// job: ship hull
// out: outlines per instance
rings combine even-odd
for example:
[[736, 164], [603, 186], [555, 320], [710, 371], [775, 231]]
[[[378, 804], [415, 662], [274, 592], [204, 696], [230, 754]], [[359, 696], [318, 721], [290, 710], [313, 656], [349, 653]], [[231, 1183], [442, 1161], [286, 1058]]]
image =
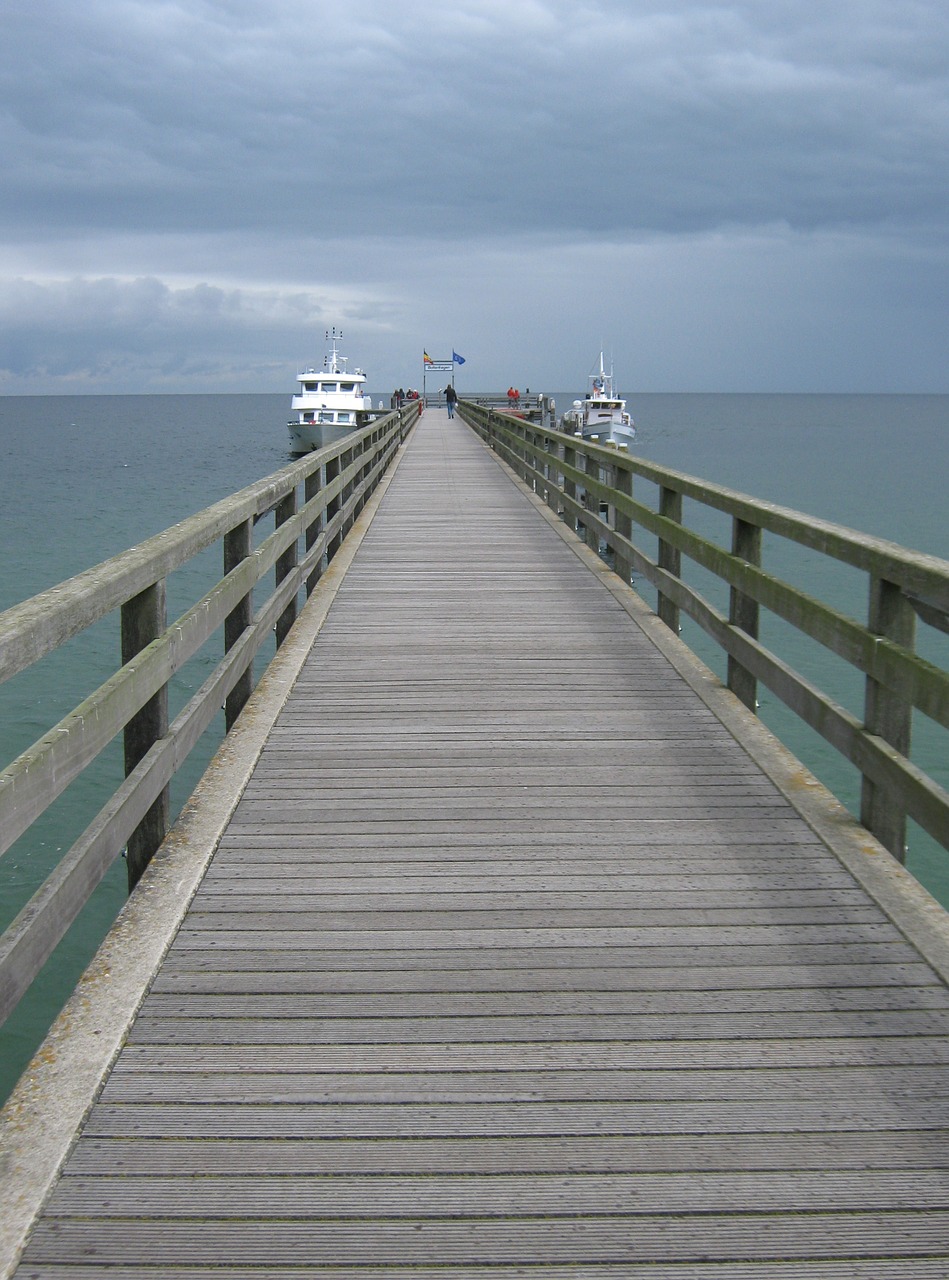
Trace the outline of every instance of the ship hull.
[[292, 422], [288, 424], [290, 439], [290, 452], [296, 457], [340, 442], [363, 425], [361, 422], [344, 424], [313, 422]]

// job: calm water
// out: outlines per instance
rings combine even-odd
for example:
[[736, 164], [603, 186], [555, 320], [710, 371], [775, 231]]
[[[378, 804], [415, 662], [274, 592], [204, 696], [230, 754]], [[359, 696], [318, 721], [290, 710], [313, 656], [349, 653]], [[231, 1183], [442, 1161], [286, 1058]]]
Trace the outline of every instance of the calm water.
[[[234, 396], [0, 397], [0, 464], [4, 490], [0, 515], [0, 611], [140, 541], [286, 464], [287, 395]], [[949, 536], [945, 497], [949, 475], [949, 396], [662, 395], [630, 397], [642, 457], [949, 559]], [[113, 622], [105, 621], [42, 664], [43, 672], [26, 673], [0, 688], [0, 768], [111, 673], [118, 642]], [[125, 864], [114, 867], [29, 997], [0, 1033], [0, 1098], [7, 1092], [124, 899]], [[73, 786], [45, 819], [0, 861], [0, 928], [10, 920], [122, 775], [117, 743], [88, 778]], [[853, 770], [761, 690], [761, 716], [849, 806], [855, 806], [860, 787]], [[858, 715], [861, 711], [861, 682], [831, 658], [771, 624], [763, 637]], [[866, 584], [807, 555], [770, 547], [766, 539], [765, 565], [804, 585], [828, 582], [840, 607], [864, 618]], [[915, 830], [911, 835], [910, 867], [934, 892], [949, 904], [949, 858]], [[913, 726], [931, 771], [949, 786], [945, 744], [925, 724]], [[199, 683], [212, 659], [199, 656], [172, 689], [172, 713]], [[685, 622], [683, 635], [720, 675], [725, 665], [697, 628]], [[214, 748], [209, 741], [174, 794], [179, 804]], [[195, 587], [188, 577], [169, 584], [170, 610]], [[947, 663], [949, 653], [935, 640], [931, 656]], [[724, 603], [718, 584], [707, 583], [708, 598]], [[193, 570], [216, 578], [216, 560]], [[557, 393], [561, 413], [577, 393]], [[728, 537], [709, 519], [707, 531]]]

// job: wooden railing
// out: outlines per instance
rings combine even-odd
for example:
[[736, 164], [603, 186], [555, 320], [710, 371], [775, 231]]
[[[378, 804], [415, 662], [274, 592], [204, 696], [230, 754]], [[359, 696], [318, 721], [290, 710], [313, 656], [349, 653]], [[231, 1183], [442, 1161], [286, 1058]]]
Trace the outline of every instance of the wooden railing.
[[[117, 857], [126, 852], [130, 889], [170, 828], [170, 783], [223, 704], [226, 730], [232, 726], [253, 689], [255, 655], [274, 633], [279, 647], [296, 618], [300, 593], [311, 592], [417, 417], [417, 402], [383, 417], [337, 444], [313, 453], [139, 545], [11, 609], [0, 615], [0, 683], [25, 670], [107, 615], [121, 611], [121, 666], [107, 681], [0, 773], [0, 855], [4, 854], [119, 734], [124, 734], [125, 780], [0, 937], [0, 1022], [8, 1016]], [[166, 618], [166, 578], [216, 543], [221, 545], [224, 576], [170, 626]], [[224, 653], [195, 695], [169, 724], [169, 681], [218, 632]], [[275, 529], [254, 546], [254, 526], [272, 512]], [[272, 570], [274, 577], [263, 601], [253, 594]]]
[[[727, 654], [727, 686], [750, 708], [756, 711], [759, 680], [853, 764], [861, 774], [860, 820], [897, 858], [904, 859], [908, 816], [949, 849], [949, 792], [910, 759], [912, 717], [915, 708], [941, 730], [949, 729], [949, 673], [916, 651], [917, 622], [939, 633], [949, 633], [949, 563], [653, 464], [612, 447], [605, 447], [463, 400], [458, 412], [547, 504], [575, 526], [594, 550], [605, 551], [625, 581], [638, 574], [658, 590], [657, 613], [672, 630], [679, 631], [680, 610], [693, 619]], [[768, 572], [762, 563], [762, 534], [786, 540], [866, 574], [867, 622], [860, 623], [834, 606]], [[864, 677], [863, 717], [855, 715], [760, 642], [760, 611], [767, 610], [854, 667]], [[683, 499], [691, 500], [699, 511], [723, 512], [730, 520], [730, 546], [723, 546], [686, 525]], [[728, 609], [716, 608], [683, 578], [683, 557], [728, 587]], [[651, 506], [633, 497], [633, 479], [651, 482]]]

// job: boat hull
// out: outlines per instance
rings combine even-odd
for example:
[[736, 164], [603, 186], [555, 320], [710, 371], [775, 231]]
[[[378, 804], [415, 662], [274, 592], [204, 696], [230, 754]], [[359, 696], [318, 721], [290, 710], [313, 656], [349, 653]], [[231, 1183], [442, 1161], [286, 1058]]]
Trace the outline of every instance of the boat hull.
[[631, 448], [635, 437], [635, 428], [630, 424], [605, 423], [583, 429], [581, 435], [584, 440], [605, 445], [612, 444], [618, 447]]
[[290, 439], [290, 451], [292, 455], [299, 456], [338, 443], [362, 426], [363, 422], [341, 424], [322, 422], [290, 422], [288, 426]]

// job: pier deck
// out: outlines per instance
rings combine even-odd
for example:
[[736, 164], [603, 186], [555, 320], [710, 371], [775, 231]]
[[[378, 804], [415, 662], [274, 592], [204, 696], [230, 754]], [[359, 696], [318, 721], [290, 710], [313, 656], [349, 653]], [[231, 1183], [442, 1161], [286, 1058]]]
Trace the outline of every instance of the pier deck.
[[429, 410], [410, 441], [187, 914], [23, 1255], [20, 1277], [350, 1278], [638, 1277], [642, 1280], [908, 1280], [949, 1275], [949, 999], [945, 984], [635, 620], [636, 610], [558, 533], [463, 424]]

